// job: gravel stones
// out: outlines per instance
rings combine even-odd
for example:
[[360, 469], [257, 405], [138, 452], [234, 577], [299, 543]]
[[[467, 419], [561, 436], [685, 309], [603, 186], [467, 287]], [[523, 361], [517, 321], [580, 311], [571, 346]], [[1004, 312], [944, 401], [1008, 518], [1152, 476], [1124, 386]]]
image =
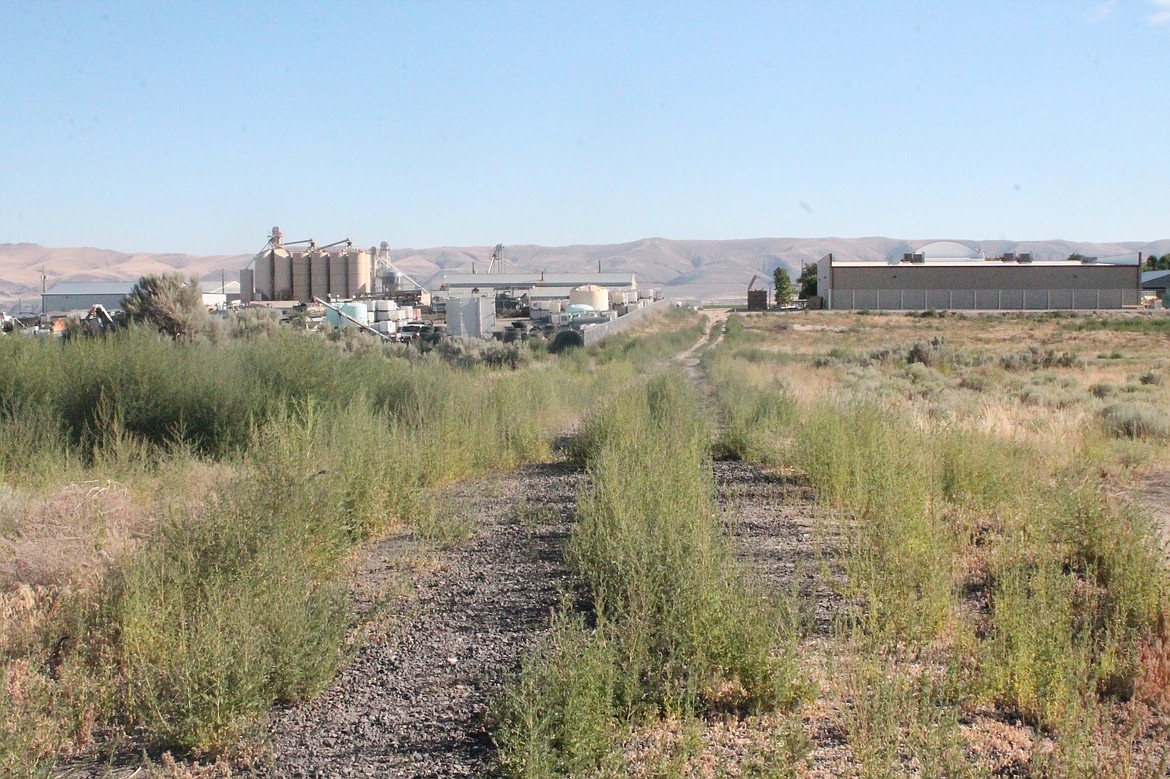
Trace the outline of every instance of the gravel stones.
[[[402, 599], [407, 608], [397, 627], [367, 642], [329, 689], [310, 702], [274, 712], [268, 728], [272, 759], [258, 774], [279, 777], [370, 776], [421, 777], [475, 776], [485, 773], [494, 754], [486, 716], [492, 700], [518, 671], [522, 653], [548, 628], [550, 612], [568, 582], [561, 551], [575, 508], [576, 490], [584, 475], [564, 463], [530, 466], [502, 477], [457, 486], [445, 499], [475, 523], [476, 533], [468, 542], [437, 555], [437, 563], [409, 573], [412, 596]], [[399, 538], [371, 545], [360, 562], [363, 575], [355, 577], [357, 611], [373, 608], [369, 590], [379, 585], [371, 570], [389, 577], [414, 544]]]

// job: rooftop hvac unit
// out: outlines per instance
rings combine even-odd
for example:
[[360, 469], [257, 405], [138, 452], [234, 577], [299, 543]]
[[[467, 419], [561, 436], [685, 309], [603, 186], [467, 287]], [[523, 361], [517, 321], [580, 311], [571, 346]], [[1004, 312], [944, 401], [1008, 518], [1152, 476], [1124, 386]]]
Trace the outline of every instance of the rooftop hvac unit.
[[1030, 253], [1021, 253], [1017, 255], [1017, 263], [1031, 263], [1033, 260], [1033, 255]]

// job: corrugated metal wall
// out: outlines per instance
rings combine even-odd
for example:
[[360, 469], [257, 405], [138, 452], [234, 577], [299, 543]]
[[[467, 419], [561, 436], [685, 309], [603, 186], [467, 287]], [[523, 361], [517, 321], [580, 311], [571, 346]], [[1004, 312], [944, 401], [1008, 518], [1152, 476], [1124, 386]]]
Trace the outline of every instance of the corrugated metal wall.
[[976, 309], [988, 310], [1115, 309], [1138, 304], [1140, 271], [1136, 266], [1005, 266], [991, 264], [987, 267], [954, 267], [897, 265], [874, 267], [833, 267], [831, 308], [845, 310]]

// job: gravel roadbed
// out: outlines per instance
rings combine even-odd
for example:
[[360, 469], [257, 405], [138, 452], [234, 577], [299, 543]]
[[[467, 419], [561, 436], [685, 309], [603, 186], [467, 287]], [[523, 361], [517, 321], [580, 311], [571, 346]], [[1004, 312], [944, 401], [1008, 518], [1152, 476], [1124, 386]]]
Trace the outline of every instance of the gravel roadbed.
[[[548, 627], [550, 611], [568, 581], [561, 552], [575, 509], [575, 496], [583, 474], [564, 463], [530, 466], [501, 477], [460, 485], [444, 496], [443, 507], [475, 522], [475, 535], [467, 542], [427, 558], [426, 550], [410, 539], [392, 538], [370, 545], [359, 562], [354, 595], [359, 613], [376, 609], [379, 591], [394, 590], [396, 579], [408, 578], [409, 595], [400, 601], [384, 634], [370, 637], [330, 688], [312, 701], [273, 713], [269, 726], [271, 761], [256, 773], [276, 777], [388, 776], [399, 777], [482, 776], [494, 754], [486, 717], [491, 701], [518, 671], [521, 656]], [[424, 562], [404, 568], [403, 560], [418, 559]]]

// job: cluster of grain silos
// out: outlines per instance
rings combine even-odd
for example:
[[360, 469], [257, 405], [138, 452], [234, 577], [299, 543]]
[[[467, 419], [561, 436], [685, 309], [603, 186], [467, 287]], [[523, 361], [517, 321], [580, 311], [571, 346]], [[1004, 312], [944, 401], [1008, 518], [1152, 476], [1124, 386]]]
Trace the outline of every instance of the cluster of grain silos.
[[306, 304], [316, 298], [350, 299], [372, 294], [374, 289], [374, 262], [375, 250], [356, 249], [347, 245], [339, 248], [309, 246], [305, 251], [291, 251], [280, 243], [278, 231], [274, 230], [273, 239], [254, 258], [251, 273], [251, 286], [247, 284], [247, 274], [241, 273], [241, 289], [248, 288], [253, 292], [252, 300], [295, 300]]

